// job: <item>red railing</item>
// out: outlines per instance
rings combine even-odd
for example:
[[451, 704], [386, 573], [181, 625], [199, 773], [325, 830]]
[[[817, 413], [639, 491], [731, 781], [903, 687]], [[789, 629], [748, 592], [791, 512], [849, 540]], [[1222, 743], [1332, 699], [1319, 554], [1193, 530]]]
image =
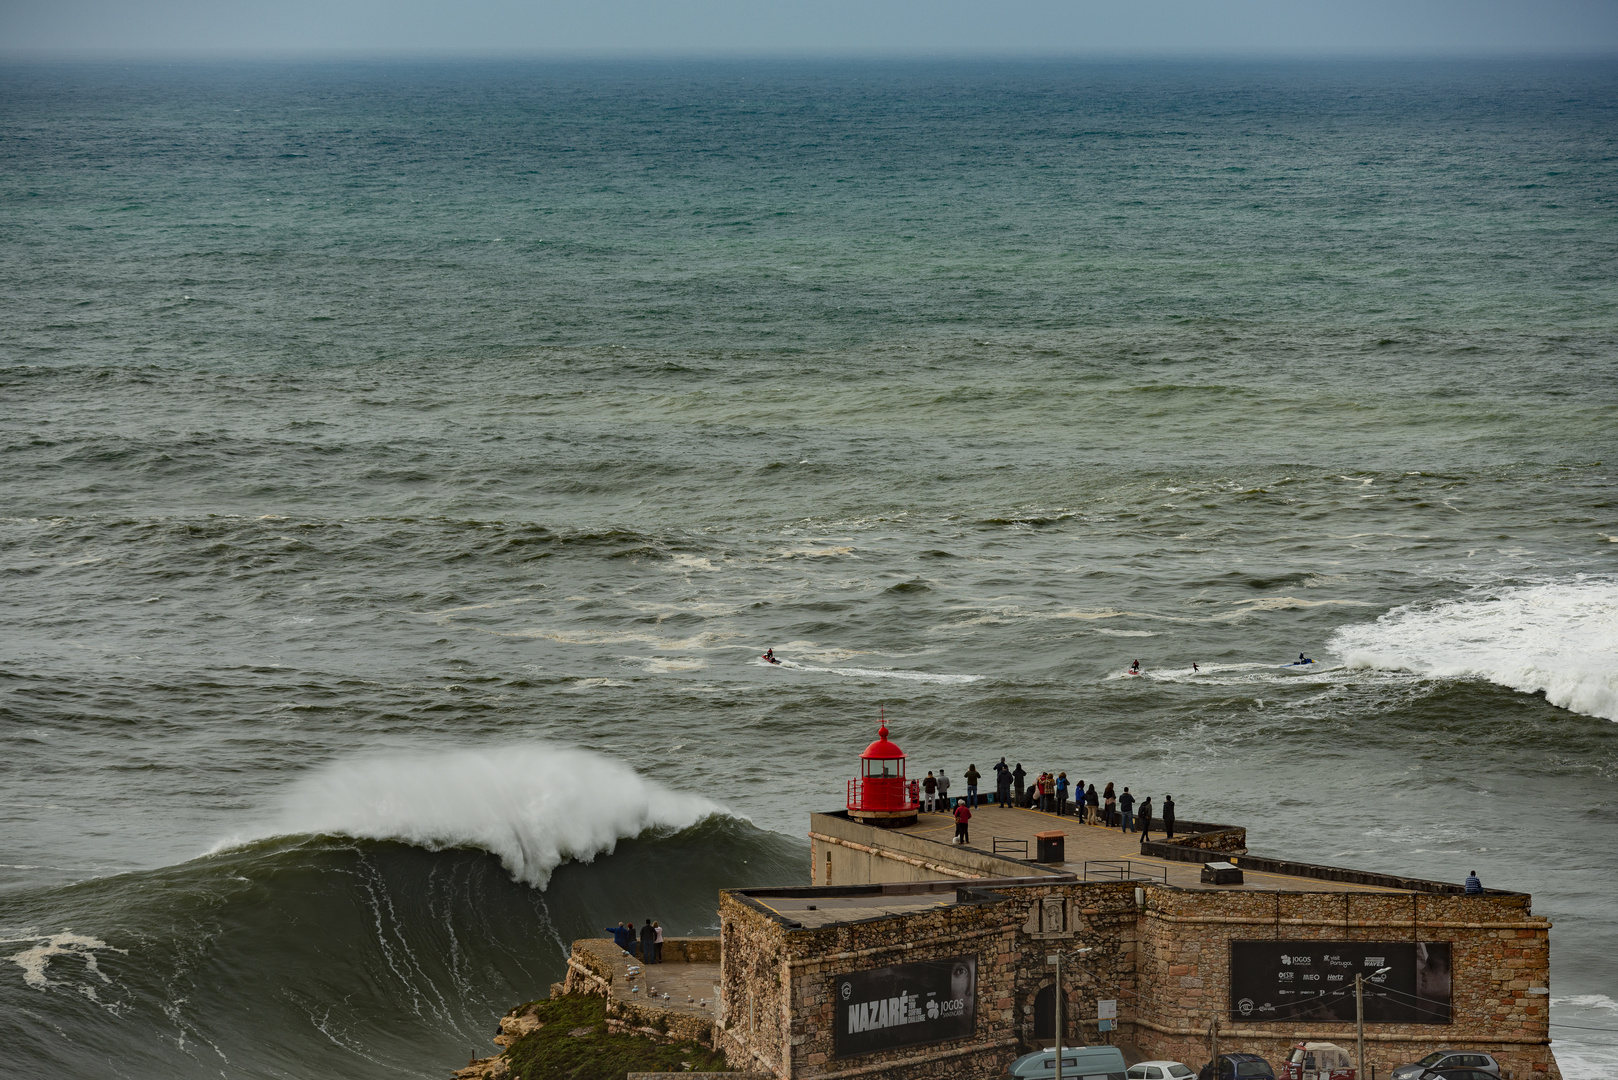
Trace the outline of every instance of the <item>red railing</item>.
[[919, 809], [919, 803], [908, 796], [907, 780], [897, 777], [868, 777], [848, 781], [847, 809], [877, 812], [913, 812]]

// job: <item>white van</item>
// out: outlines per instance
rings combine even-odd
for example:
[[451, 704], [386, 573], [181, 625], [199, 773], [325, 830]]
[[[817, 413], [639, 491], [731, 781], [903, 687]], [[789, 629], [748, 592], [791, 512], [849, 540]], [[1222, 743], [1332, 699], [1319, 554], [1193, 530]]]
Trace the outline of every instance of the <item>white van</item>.
[[[1113, 1046], [1098, 1045], [1062, 1049], [1061, 1069], [1063, 1080], [1127, 1080], [1127, 1067], [1121, 1050]], [[1024, 1055], [1013, 1061], [1000, 1080], [1049, 1080], [1056, 1075], [1056, 1054], [1054, 1050], [1043, 1050]]]

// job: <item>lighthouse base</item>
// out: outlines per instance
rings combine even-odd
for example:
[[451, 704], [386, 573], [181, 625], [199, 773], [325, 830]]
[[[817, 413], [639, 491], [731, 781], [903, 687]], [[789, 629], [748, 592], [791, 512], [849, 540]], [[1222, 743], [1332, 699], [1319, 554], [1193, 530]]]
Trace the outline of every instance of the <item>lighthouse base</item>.
[[846, 813], [851, 818], [873, 827], [882, 828], [901, 828], [913, 825], [917, 822], [917, 812], [913, 809], [897, 811], [880, 811], [849, 808]]

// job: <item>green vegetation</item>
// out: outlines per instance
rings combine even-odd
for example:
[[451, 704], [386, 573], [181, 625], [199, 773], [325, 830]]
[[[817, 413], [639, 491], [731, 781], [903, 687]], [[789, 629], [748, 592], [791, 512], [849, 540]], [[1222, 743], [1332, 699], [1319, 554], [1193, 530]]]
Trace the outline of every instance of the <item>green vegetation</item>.
[[604, 999], [595, 996], [571, 995], [522, 1007], [521, 1012], [531, 1011], [544, 1025], [519, 1039], [508, 1050], [506, 1056], [513, 1080], [624, 1080], [628, 1072], [720, 1071], [729, 1069], [722, 1054], [691, 1040], [665, 1045], [637, 1035], [608, 1033]]

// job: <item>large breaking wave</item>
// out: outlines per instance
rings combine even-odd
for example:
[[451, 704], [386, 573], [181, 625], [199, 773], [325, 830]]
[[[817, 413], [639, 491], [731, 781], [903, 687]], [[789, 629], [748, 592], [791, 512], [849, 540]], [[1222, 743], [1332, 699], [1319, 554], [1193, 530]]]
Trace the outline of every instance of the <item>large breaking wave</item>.
[[292, 784], [269, 831], [250, 837], [320, 835], [399, 841], [427, 849], [476, 848], [495, 854], [516, 880], [544, 889], [556, 867], [566, 860], [585, 862], [612, 852], [619, 841], [648, 833], [673, 833], [725, 811], [717, 804], [699, 796], [676, 792], [643, 777], [626, 764], [600, 754], [574, 748], [528, 744], [509, 748], [387, 755], [339, 761]]
[[1350, 667], [1402, 670], [1437, 678], [1479, 678], [1526, 693], [1543, 693], [1548, 702], [1577, 713], [1618, 721], [1618, 581], [1582, 577], [1576, 581], [1495, 589], [1485, 596], [1394, 608], [1373, 623], [1341, 628], [1330, 643]]

